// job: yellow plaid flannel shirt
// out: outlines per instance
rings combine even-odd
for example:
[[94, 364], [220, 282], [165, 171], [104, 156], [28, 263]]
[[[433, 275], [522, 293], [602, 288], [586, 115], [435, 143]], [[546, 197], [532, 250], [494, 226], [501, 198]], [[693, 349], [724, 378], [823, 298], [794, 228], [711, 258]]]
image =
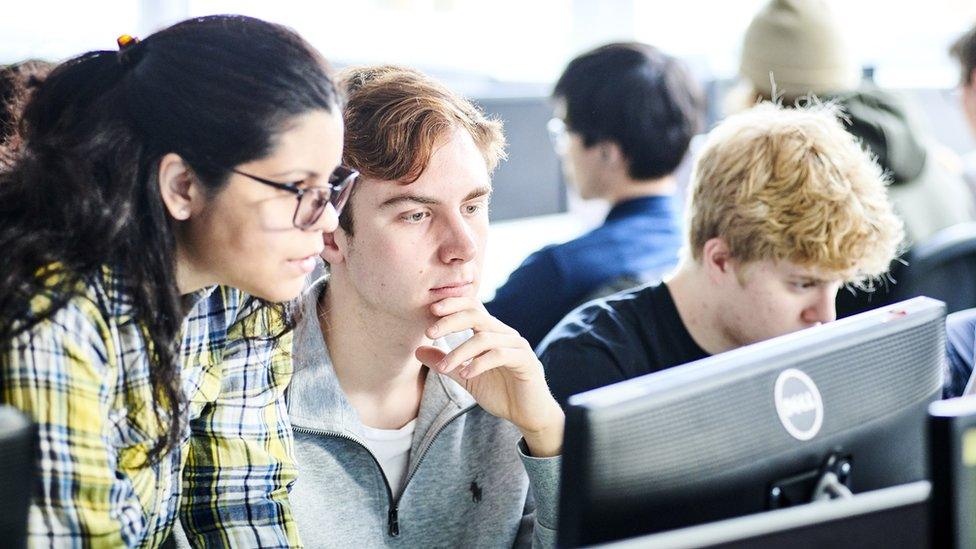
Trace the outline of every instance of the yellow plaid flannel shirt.
[[[284, 403], [284, 393], [291, 376], [291, 334], [276, 341], [244, 336], [276, 329], [267, 308], [245, 307], [246, 295], [224, 286], [206, 289], [190, 296], [195, 302], [183, 325], [181, 350], [182, 381], [189, 404], [189, 420], [181, 444], [154, 466], [141, 465], [158, 432], [152, 411], [148, 361], [142, 329], [130, 316], [131, 306], [113, 273], [106, 269], [61, 311], [14, 340], [0, 355], [0, 393], [2, 401], [21, 409], [39, 425], [38, 472], [29, 517], [29, 541], [32, 546], [81, 547], [157, 547], [169, 534], [178, 515], [193, 545], [244, 547], [276, 547], [300, 545], [288, 502], [288, 489], [296, 478], [291, 431]], [[35, 309], [43, 304], [40, 297], [33, 302]]]

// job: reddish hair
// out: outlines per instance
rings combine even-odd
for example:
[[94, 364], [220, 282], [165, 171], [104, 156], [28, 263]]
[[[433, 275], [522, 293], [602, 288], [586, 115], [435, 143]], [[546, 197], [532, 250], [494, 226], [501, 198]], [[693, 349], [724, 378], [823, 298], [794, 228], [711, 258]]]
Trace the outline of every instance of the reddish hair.
[[[452, 131], [459, 129], [467, 131], [480, 151], [490, 173], [505, 156], [505, 142], [500, 121], [489, 118], [469, 101], [451, 91], [444, 85], [416, 70], [395, 66], [351, 67], [339, 74], [340, 85], [345, 91], [347, 102], [344, 110], [345, 138], [343, 155], [345, 164], [357, 170], [366, 177], [409, 184], [419, 178], [428, 164], [436, 146]], [[345, 208], [339, 223], [349, 233], [353, 227], [349, 208]]]

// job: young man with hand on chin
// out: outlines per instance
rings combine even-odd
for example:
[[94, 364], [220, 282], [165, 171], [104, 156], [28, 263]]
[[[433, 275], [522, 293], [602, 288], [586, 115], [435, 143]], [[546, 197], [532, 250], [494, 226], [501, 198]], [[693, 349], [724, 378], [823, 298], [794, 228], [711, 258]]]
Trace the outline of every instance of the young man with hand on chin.
[[489, 120], [469, 103], [417, 71], [394, 67], [349, 69], [342, 78], [349, 99], [344, 114], [346, 130], [344, 160], [363, 174], [335, 233], [325, 237], [328, 275], [309, 289], [295, 340], [295, 371], [287, 402], [295, 436], [300, 478], [290, 497], [303, 540], [310, 546], [524, 546], [554, 545], [559, 464], [564, 415], [547, 387], [542, 367], [528, 343], [514, 330], [489, 315], [477, 297], [487, 235], [491, 172], [503, 154], [504, 141], [499, 123]]

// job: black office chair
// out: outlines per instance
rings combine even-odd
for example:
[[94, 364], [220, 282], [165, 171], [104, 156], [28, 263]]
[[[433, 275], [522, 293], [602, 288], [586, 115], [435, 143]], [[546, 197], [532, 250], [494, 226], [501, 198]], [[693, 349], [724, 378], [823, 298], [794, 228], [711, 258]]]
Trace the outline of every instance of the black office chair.
[[976, 307], [976, 221], [951, 226], [937, 233], [924, 242], [914, 247], [908, 258], [908, 266], [904, 268], [899, 280], [892, 288], [892, 301], [899, 301], [922, 295], [945, 301], [949, 313], [961, 310]]
[[0, 538], [4, 547], [26, 547], [27, 519], [32, 487], [34, 481], [36, 442], [36, 427], [20, 412], [10, 406], [0, 406]]

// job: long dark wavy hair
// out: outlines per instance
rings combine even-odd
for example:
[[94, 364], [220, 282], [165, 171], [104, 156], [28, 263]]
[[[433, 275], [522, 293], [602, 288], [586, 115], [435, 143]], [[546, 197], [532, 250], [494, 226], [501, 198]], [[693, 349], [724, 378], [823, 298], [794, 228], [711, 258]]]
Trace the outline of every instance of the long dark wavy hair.
[[[184, 21], [117, 51], [92, 51], [57, 66], [27, 105], [19, 128], [24, 146], [14, 167], [0, 174], [0, 342], [0, 349], [9, 346], [11, 340], [59, 311], [106, 265], [122, 276], [125, 294], [132, 298], [134, 318], [146, 329], [155, 417], [162, 433], [149, 453], [151, 463], [178, 444], [183, 406], [178, 363], [180, 331], [185, 312], [175, 278], [176, 243], [173, 220], [168, 216], [158, 189], [158, 165], [164, 154], [178, 153], [211, 195], [220, 191], [234, 166], [269, 155], [279, 134], [292, 117], [314, 110], [340, 112], [338, 95], [325, 60], [297, 34], [281, 26], [242, 16], [211, 16]], [[50, 297], [50, 305], [41, 311], [31, 311], [30, 302], [38, 294]]]

